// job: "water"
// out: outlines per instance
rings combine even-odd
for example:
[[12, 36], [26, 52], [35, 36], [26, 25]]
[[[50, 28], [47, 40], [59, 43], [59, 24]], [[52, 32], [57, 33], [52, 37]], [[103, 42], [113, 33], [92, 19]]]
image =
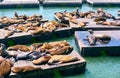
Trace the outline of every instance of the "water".
[[[100, 56], [98, 57], [83, 57], [85, 58], [87, 62], [86, 71], [85, 73], [72, 76], [62, 77], [63, 78], [120, 78], [120, 57], [116, 57], [104, 56]], [[65, 7], [49, 7], [33, 8], [29, 8], [19, 9], [21, 8], [13, 9], [0, 9], [0, 16], [4, 16], [13, 17], [13, 15], [15, 11], [20, 15], [25, 14], [27, 15], [40, 14], [42, 13], [46, 19], [53, 20], [54, 18], [54, 13], [58, 11], [62, 11], [66, 10], [70, 11], [74, 11], [77, 7], [67, 6]], [[106, 6], [108, 7], [103, 7], [105, 11], [106, 11], [112, 14], [113, 15], [117, 16], [117, 11], [118, 11], [120, 7], [112, 6]], [[74, 42], [74, 36], [68, 38], [56, 39], [50, 41], [55, 41], [66, 40], [70, 42], [70, 43], [74, 48], [77, 52], [78, 52], [77, 48]], [[85, 5], [81, 5], [83, 6], [78, 8], [80, 8], [80, 11], [84, 11], [85, 12], [90, 10], [94, 10], [94, 11], [99, 7], [93, 7], [87, 4], [83, 4]]]

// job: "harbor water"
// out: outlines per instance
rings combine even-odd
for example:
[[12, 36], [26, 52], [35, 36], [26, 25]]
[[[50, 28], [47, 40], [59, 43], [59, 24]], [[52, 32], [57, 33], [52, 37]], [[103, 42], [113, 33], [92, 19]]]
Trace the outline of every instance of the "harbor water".
[[[104, 54], [100, 55], [102, 56], [96, 57], [84, 57], [86, 60], [87, 61], [86, 72], [82, 74], [80, 74], [69, 76], [64, 77], [60, 75], [60, 74], [59, 72], [59, 76], [55, 75], [55, 78], [120, 78], [120, 58], [119, 56], [117, 57], [108, 56]], [[21, 8], [17, 7], [19, 8], [9, 9], [0, 9], [0, 17], [4, 16], [13, 17], [15, 11], [16, 13], [17, 11], [18, 15], [27, 14], [25, 15], [41, 14], [42, 12], [42, 16], [43, 14], [44, 18], [46, 18], [50, 20], [54, 20], [54, 14], [55, 12], [67, 10], [69, 12], [74, 11], [77, 7], [74, 7], [70, 6], [66, 6], [62, 7], [64, 6], [49, 7], [45, 7], [40, 5], [38, 8]], [[120, 7], [114, 6], [109, 6], [110, 5], [102, 7], [105, 11], [111, 13], [113, 15], [117, 16], [117, 12], [120, 8]], [[66, 38], [55, 38], [52, 40], [50, 41], [53, 41], [66, 40], [70, 42], [70, 43], [74, 48], [78, 53], [78, 51], [76, 45], [75, 46], [74, 36]], [[83, 4], [83, 5], [78, 7], [80, 11], [85, 12], [91, 10], [95, 11], [95, 10], [100, 7], [95, 7], [91, 6], [88, 4]]]

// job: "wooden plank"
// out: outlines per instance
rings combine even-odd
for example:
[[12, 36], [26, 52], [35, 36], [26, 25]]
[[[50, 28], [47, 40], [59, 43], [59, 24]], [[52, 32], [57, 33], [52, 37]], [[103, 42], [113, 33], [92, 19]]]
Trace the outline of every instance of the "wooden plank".
[[[49, 64], [41, 65], [33, 65], [31, 61], [20, 60], [16, 62], [15, 62], [14, 66], [24, 66], [28, 65], [31, 66], [40, 67], [44, 70], [32, 71], [32, 73], [30, 72], [25, 73], [27, 74], [22, 73], [20, 74], [16, 74], [11, 72], [11, 74], [9, 76], [10, 78], [15, 77], [13, 78], [18, 78], [19, 76], [23, 78], [28, 77], [32, 78], [30, 76], [30, 74], [37, 72], [35, 75], [37, 76], [38, 75], [46, 75], [46, 73], [52, 72], [56, 70], [61, 71], [59, 72], [63, 73], [63, 71], [68, 71], [70, 74], [69, 75], [73, 74], [74, 72], [74, 75], [76, 71], [77, 72], [81, 73], [85, 72], [86, 62], [87, 61], [76, 52], [74, 50], [70, 55], [76, 56], [81, 60], [78, 61], [67, 63], [56, 65], [47, 65]], [[67, 70], [72, 70], [74, 71], [70, 73], [71, 72]], [[80, 69], [79, 71], [77, 70]]]
[[108, 55], [114, 55], [119, 56], [120, 54], [120, 34], [117, 33], [120, 33], [120, 31], [118, 30], [114, 31], [94, 31], [94, 33], [99, 34], [105, 34], [111, 37], [111, 41], [107, 44], [101, 44], [98, 42], [97, 41], [96, 45], [91, 46], [87, 40], [84, 39], [87, 39], [87, 35], [88, 35], [90, 34], [86, 31], [76, 31], [75, 34], [76, 43], [79, 49], [81, 55], [86, 56], [96, 56], [100, 55], [102, 50], [105, 50], [106, 51]]

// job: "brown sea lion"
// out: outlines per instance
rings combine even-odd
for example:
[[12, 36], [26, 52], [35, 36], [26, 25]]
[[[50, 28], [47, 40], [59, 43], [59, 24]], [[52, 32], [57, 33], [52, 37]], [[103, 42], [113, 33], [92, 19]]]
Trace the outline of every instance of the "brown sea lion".
[[78, 24], [78, 21], [76, 19], [70, 18], [69, 17], [69, 21], [75, 24]]
[[42, 46], [44, 44], [42, 43], [33, 43], [33, 44], [29, 46], [31, 50], [35, 50]]
[[3, 60], [0, 64], [0, 78], [8, 76], [10, 73], [12, 65], [12, 62], [11, 61]]
[[72, 62], [80, 60], [79, 58], [78, 60], [78, 57], [70, 55], [53, 55], [52, 57], [51, 55], [50, 61], [49, 59], [48, 64], [58, 64], [65, 63]]
[[43, 56], [37, 59], [38, 60], [33, 60], [32, 63], [36, 65], [40, 64], [44, 64], [48, 62], [51, 57], [50, 55], [45, 55], [47, 56]]
[[111, 22], [109, 21], [100, 21], [96, 22], [96, 24], [107, 25], [107, 26], [111, 26]]
[[55, 14], [57, 18], [61, 19], [62, 17], [63, 19], [63, 14], [60, 12], [56, 12]]
[[31, 50], [28, 46], [24, 45], [17, 45], [9, 47], [7, 49], [9, 52], [10, 50], [17, 51], [19, 50], [25, 52], [30, 52]]
[[111, 22], [111, 25], [116, 26], [120, 26], [120, 21], [116, 21], [118, 20]]
[[69, 46], [65, 46], [63, 47], [58, 47], [58, 49], [56, 49], [48, 50], [48, 51], [51, 55], [55, 55], [66, 54], [72, 52], [73, 48], [74, 47]]
[[98, 8], [97, 11], [97, 13], [102, 12], [103, 12], [103, 9], [102, 8]]
[[90, 22], [82, 22], [78, 23], [78, 26], [80, 27], [84, 27]]
[[31, 71], [39, 69], [42, 69], [40, 67], [38, 68], [39, 67], [27, 66], [22, 66], [20, 67], [12, 67], [12, 69], [11, 69], [13, 73], [22, 73]]
[[96, 22], [101, 21], [105, 21], [107, 20], [103, 17], [97, 17], [93, 20]]

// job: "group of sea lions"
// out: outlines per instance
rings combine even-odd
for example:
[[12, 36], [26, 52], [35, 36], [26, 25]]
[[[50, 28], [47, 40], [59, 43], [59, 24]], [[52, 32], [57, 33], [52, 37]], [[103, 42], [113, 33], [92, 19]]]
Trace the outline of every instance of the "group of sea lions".
[[19, 25], [19, 23], [13, 24], [9, 26], [2, 28], [7, 32], [3, 33], [5, 34], [4, 38], [6, 38], [14, 34], [15, 33], [24, 32], [28, 32], [33, 35], [44, 35], [49, 33], [57, 29], [67, 27], [69, 26], [67, 24], [59, 23], [58, 22], [54, 20], [42, 22], [40, 21], [42, 18], [42, 16], [40, 15], [27, 16], [25, 15], [18, 16], [17, 12], [16, 14], [15, 12], [14, 19], [17, 20], [21, 20], [21, 19], [25, 21], [24, 23], [20, 23]]
[[[94, 11], [83, 12], [79, 12], [79, 10], [77, 7], [76, 11], [71, 12], [67, 12], [67, 10], [66, 10], [63, 12], [57, 12], [55, 13], [55, 17], [57, 17], [59, 19], [64, 20], [68, 20], [73, 23], [77, 25], [79, 27], [83, 27], [88, 25], [90, 23], [88, 22], [78, 22], [78, 20], [76, 19], [82, 18], [93, 19], [94, 21], [94, 23], [95, 21], [97, 25], [100, 24], [101, 25], [116, 26], [120, 26], [120, 21], [119, 23], [120, 17], [116, 17], [102, 9], [103, 8], [98, 8], [96, 12]], [[113, 21], [108, 21], [107, 19], [111, 19]]]
[[[23, 45], [16, 45], [9, 47], [6, 49], [4, 44], [1, 43], [0, 46], [0, 70], [4, 70], [2, 71], [0, 71], [1, 72], [0, 74], [1, 78], [2, 76], [6, 76], [11, 71], [15, 73], [19, 73], [26, 72], [38, 69], [41, 69], [42, 71], [42, 68], [38, 67], [29, 66], [28, 64], [28, 66], [14, 67], [13, 64], [18, 61], [21, 60], [27, 60], [32, 62], [33, 64], [38, 65], [42, 65], [46, 64], [51, 65], [57, 64], [66, 63], [74, 61], [76, 61], [81, 60], [78, 57], [70, 55], [68, 54], [72, 52], [73, 48], [66, 40], [63, 41], [54, 42], [44, 43], [33, 43], [33, 44], [29, 46]], [[9, 60], [12, 58], [12, 61]]]

